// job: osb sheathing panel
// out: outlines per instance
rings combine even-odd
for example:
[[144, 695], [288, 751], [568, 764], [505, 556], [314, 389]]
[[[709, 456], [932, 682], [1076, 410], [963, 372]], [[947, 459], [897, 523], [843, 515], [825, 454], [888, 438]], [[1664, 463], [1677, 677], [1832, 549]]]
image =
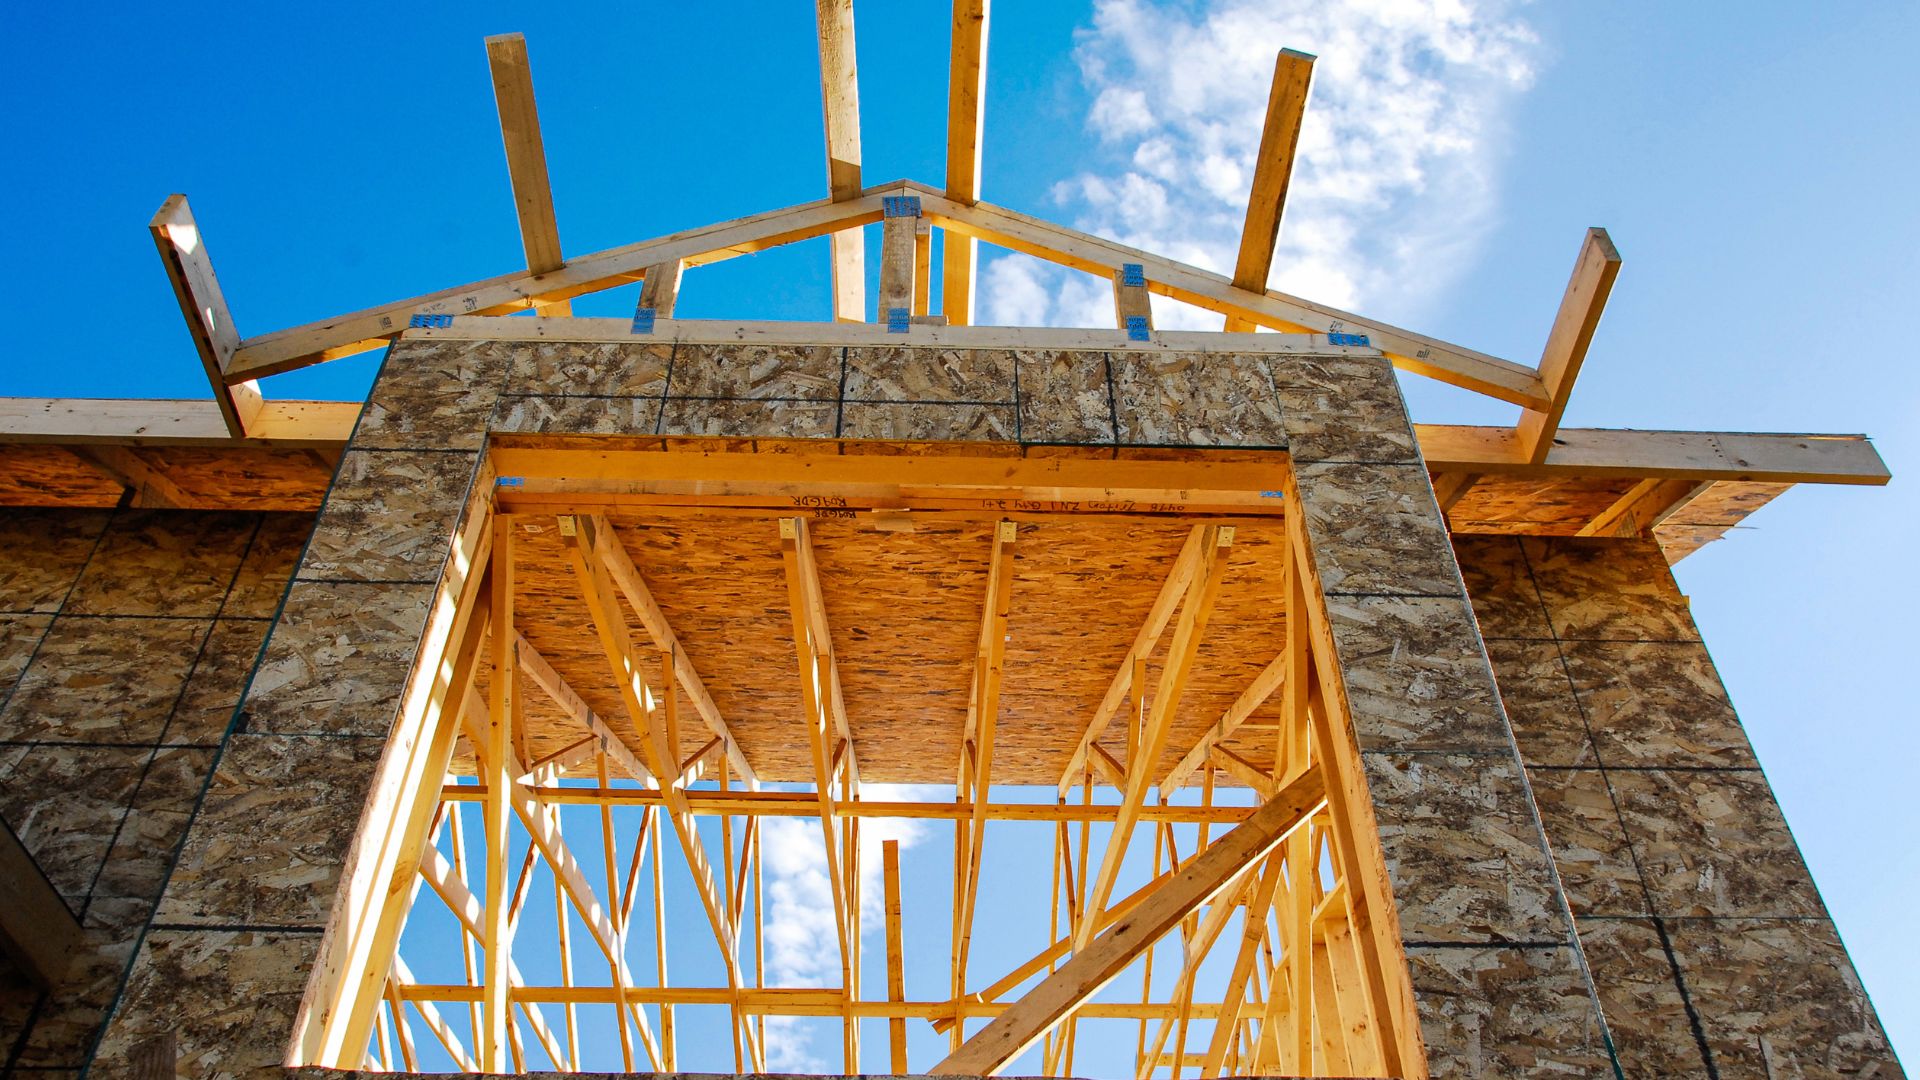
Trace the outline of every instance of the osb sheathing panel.
[[1602, 479], [1554, 477], [1522, 477], [1487, 475], [1476, 481], [1450, 509], [1447, 516], [1452, 530], [1462, 533], [1528, 534], [1573, 536], [1614, 504], [1638, 482], [1632, 478]]
[[1456, 546], [1584, 950], [1625, 1075], [1704, 1075], [1710, 1061], [1720, 1076], [1902, 1076], [1833, 928], [1686, 608], [1653, 541], [1459, 537]]
[[161, 890], [267, 627], [313, 516], [195, 511], [14, 509], [0, 515], [0, 810], [81, 922], [86, 944], [59, 991], [43, 999], [20, 983], [0, 986], [0, 1048], [22, 1074], [65, 1076], [82, 1066]]
[[[863, 778], [882, 782], [953, 783], [986, 590], [993, 522], [922, 514], [908, 531], [882, 531], [862, 521], [817, 519], [810, 526], [844, 694]], [[1023, 523], [1010, 553], [1014, 576], [994, 762], [996, 783], [1057, 783], [1087, 718], [1094, 714], [1192, 526], [1185, 522], [1057, 518]], [[614, 514], [614, 528], [756, 770], [767, 780], [810, 780], [784, 564], [774, 517]], [[1281, 648], [1286, 629], [1272, 598], [1279, 594], [1282, 532], [1278, 524], [1239, 527], [1207, 632], [1175, 719], [1165, 770], [1218, 718]], [[616, 730], [632, 733], [554, 522], [530, 519], [517, 538], [516, 608], [526, 638]], [[581, 729], [536, 691], [527, 696], [532, 752], [538, 757], [578, 740]], [[709, 736], [683, 700], [682, 755], [698, 750]], [[630, 617], [631, 630], [659, 685], [652, 645]], [[1256, 764], [1271, 763], [1270, 739], [1242, 747]], [[1116, 721], [1104, 742], [1117, 757], [1124, 754], [1124, 727]], [[1154, 682], [1173, 635], [1170, 626], [1149, 663]]]

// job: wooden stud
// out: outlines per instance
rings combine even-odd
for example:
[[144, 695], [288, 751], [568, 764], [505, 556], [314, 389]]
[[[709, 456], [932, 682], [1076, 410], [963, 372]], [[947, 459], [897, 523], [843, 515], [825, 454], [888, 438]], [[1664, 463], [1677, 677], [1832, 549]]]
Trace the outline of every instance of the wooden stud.
[[984, 846], [991, 781], [991, 766], [1011, 602], [1013, 548], [1018, 539], [1018, 525], [1005, 520], [995, 526], [989, 560], [986, 598], [977, 644], [973, 682], [965, 726], [957, 792], [972, 801], [975, 812], [964, 833], [969, 847], [956, 888], [960, 904], [953, 950], [954, 960], [953, 993], [956, 998], [963, 995]]
[[1136, 909], [1131, 917], [1105, 932], [970, 1039], [958, 1051], [928, 1070], [929, 1075], [955, 1074], [988, 1075], [997, 1072], [1088, 999], [1190, 912], [1209, 901], [1298, 827], [1325, 798], [1318, 775], [1309, 772], [1296, 779], [1247, 820], [1185, 866]]
[[1130, 329], [1128, 319], [1133, 318], [1143, 319], [1146, 330], [1150, 331], [1153, 326], [1149, 289], [1143, 277], [1138, 285], [1127, 285], [1125, 269], [1115, 269], [1112, 274], [1115, 315], [1115, 325], [1122, 330]]
[[[845, 202], [861, 195], [861, 146], [853, 0], [816, 0], [816, 10], [830, 195], [834, 202]], [[851, 228], [831, 234], [833, 307], [835, 320], [850, 322], [865, 321], [864, 235], [861, 229]]]
[[514, 534], [512, 520], [502, 515], [494, 520], [491, 567], [491, 696], [481, 752], [483, 777], [490, 791], [483, 805], [486, 860], [483, 942], [485, 964], [482, 985], [486, 990], [478, 1055], [483, 1071], [505, 1072], [505, 1043], [511, 997], [510, 952], [512, 935], [508, 905], [507, 866], [513, 775], [507, 767], [512, 753], [510, 738], [518, 678], [512, 645], [514, 633]]
[[1205, 525], [1196, 525], [1191, 529], [1126, 657], [1122, 662], [1068, 762], [1058, 786], [1062, 795], [1085, 770], [1089, 751], [1106, 727], [1131, 688], [1137, 669], [1134, 661], [1152, 653], [1201, 562]]
[[[890, 1002], [905, 1001], [903, 961], [902, 914], [898, 840], [889, 839], [882, 842], [888, 996]], [[895, 1076], [908, 1074], [906, 1018], [900, 1017], [889, 1020], [890, 1069]]]
[[256, 381], [231, 376], [242, 342], [216, 278], [204, 240], [184, 195], [174, 194], [166, 200], [150, 222], [151, 233], [201, 359], [227, 432], [233, 438], [245, 437], [264, 404]]
[[1533, 465], [1545, 462], [1621, 263], [1620, 255], [1604, 229], [1593, 228], [1588, 231], [1539, 364], [1539, 375], [1547, 400], [1543, 404], [1527, 406], [1516, 428], [1521, 456]]
[[585, 519], [595, 535], [606, 537], [595, 548], [618, 590], [632, 608], [656, 649], [673, 657], [671, 676], [687, 694], [703, 722], [714, 735], [722, 740], [730, 767], [751, 787], [757, 787], [758, 778], [700, 677], [695, 666], [680, 646], [671, 626], [646, 586], [642, 575], [611, 525], [601, 516]]
[[[516, 209], [529, 272], [536, 277], [554, 272], [564, 266], [524, 35], [516, 33], [487, 37], [486, 45]], [[540, 315], [569, 316], [570, 305], [563, 300], [539, 307]]]
[[[972, 205], [978, 198], [982, 173], [986, 58], [990, 0], [954, 0], [950, 51], [946, 183], [946, 196], [961, 205]], [[979, 244], [974, 238], [948, 232], [945, 237], [943, 252], [943, 311], [950, 326], [972, 325], [975, 315], [975, 280]]]
[[682, 260], [674, 259], [651, 266], [646, 269], [637, 305], [638, 310], [652, 310], [656, 319], [673, 319], [683, 268]]
[[917, 216], [914, 220], [914, 274], [913, 295], [911, 312], [913, 316], [928, 316], [930, 311], [931, 253], [931, 225], [924, 216]]
[[1226, 565], [1225, 550], [1232, 544], [1232, 529], [1203, 525], [1197, 567], [1181, 604], [1179, 619], [1159, 684], [1155, 688], [1148, 731], [1142, 740], [1142, 758], [1131, 765], [1120, 811], [1110, 835], [1098, 875], [1090, 889], [1075, 938], [1077, 948], [1086, 948], [1094, 934], [1091, 913], [1103, 909], [1114, 885], [1155, 768], [1150, 763], [1157, 762], [1164, 751], [1174, 713], [1183, 692], [1218, 593]]
[[573, 535], [565, 538], [582, 593], [631, 722], [644, 733], [642, 757], [656, 777], [662, 778], [661, 797], [678, 839], [686, 864], [721, 950], [730, 986], [739, 987], [741, 978], [736, 935], [699, 838], [696, 823], [680, 784], [664, 782], [676, 763], [666, 743], [664, 727], [655, 719], [652, 692], [645, 684], [607, 564], [619, 542], [617, 536], [590, 517], [574, 519]]
[[[1297, 145], [1309, 91], [1314, 56], [1283, 48], [1277, 57], [1233, 279], [1235, 287], [1257, 293], [1266, 292], [1292, 171], [1296, 162]], [[1230, 315], [1225, 328], [1230, 332], [1253, 330], [1251, 321]]]
[[894, 309], [903, 309], [915, 315], [915, 293], [920, 276], [917, 232], [923, 218], [918, 215], [897, 215], [883, 218], [882, 231], [880, 288], [875, 321], [884, 324], [889, 321], [889, 312]]
[[[827, 879], [830, 883], [841, 962], [842, 990], [854, 986], [854, 958], [848, 890], [842, 859], [857, 859], [857, 852], [842, 850], [835, 812], [830, 744], [837, 733], [830, 699], [836, 695], [838, 682], [830, 635], [823, 632], [816, 617], [824, 619], [824, 605], [819, 600], [819, 581], [805, 518], [782, 518], [778, 524], [789, 595], [789, 608], [798, 658], [804, 725], [812, 753], [818, 814], [822, 826]], [[846, 1057], [853, 1058], [851, 1012], [846, 1014]], [[847, 1073], [858, 1073], [858, 1059], [846, 1061]]]

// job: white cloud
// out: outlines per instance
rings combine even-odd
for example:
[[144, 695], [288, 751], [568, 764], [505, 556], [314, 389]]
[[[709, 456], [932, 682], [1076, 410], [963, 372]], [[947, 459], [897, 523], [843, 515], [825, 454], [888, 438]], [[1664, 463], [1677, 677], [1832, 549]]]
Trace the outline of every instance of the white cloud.
[[[765, 924], [768, 985], [780, 986], [838, 986], [840, 982], [840, 951], [822, 830], [816, 818], [762, 818], [762, 848], [768, 909]], [[866, 818], [861, 823], [859, 861], [861, 882], [863, 938], [882, 932], [884, 913], [880, 847], [885, 840], [899, 840], [903, 852], [927, 837], [928, 829], [915, 819]], [[814, 1048], [807, 1025], [794, 1016], [767, 1018], [767, 1064], [778, 1072], [831, 1073], [842, 1068], [838, 1048]], [[863, 783], [862, 798], [869, 801], [943, 801], [954, 797], [950, 787]]]
[[[1507, 112], [1531, 82], [1539, 51], [1535, 37], [1514, 12], [1517, 0], [1357, 0], [1339, 4], [1300, 0], [1210, 0], [1200, 3], [1097, 0], [1091, 25], [1079, 31], [1075, 55], [1093, 101], [1086, 122], [1108, 158], [1054, 185], [1053, 196], [1076, 227], [1210, 269], [1230, 272], [1242, 224], [1277, 50], [1286, 46], [1318, 56], [1270, 286], [1337, 306], [1405, 311], [1435, 300], [1473, 257], [1497, 213], [1496, 177]], [[1006, 324], [1107, 326], [1112, 318], [1106, 283], [1021, 256], [1001, 256], [983, 269], [983, 321]], [[1156, 323], [1167, 328], [1219, 328], [1219, 317], [1155, 298]]]

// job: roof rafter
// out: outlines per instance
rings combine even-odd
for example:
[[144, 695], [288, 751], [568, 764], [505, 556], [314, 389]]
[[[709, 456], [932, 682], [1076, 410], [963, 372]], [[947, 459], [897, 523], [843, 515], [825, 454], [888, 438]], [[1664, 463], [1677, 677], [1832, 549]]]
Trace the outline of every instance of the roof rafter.
[[1543, 463], [1553, 447], [1555, 435], [1622, 261], [1605, 229], [1589, 228], [1555, 319], [1538, 368], [1547, 401], [1534, 406], [1523, 403], [1525, 409], [1516, 428], [1521, 453], [1533, 464]]
[[1289, 331], [1317, 333], [1336, 332], [1364, 335], [1400, 368], [1523, 406], [1544, 405], [1547, 401], [1538, 373], [1533, 369], [1331, 307], [1272, 290], [1255, 292], [1239, 288], [1227, 277], [987, 203], [959, 204], [926, 186], [908, 181], [901, 184], [922, 196], [924, 212], [940, 227], [1105, 278], [1126, 263], [1142, 264], [1151, 291], [1209, 310], [1243, 317], [1256, 324]]
[[[519, 224], [529, 272], [538, 276], [561, 268], [563, 262], [543, 142], [535, 102], [526, 43], [523, 34], [513, 33], [489, 37], [485, 40]], [[564, 316], [570, 314], [570, 304], [563, 300], [541, 307], [541, 314]]]
[[[832, 201], [843, 202], [858, 198], [861, 192], [861, 143], [853, 0], [816, 0], [816, 9], [829, 188]], [[864, 238], [859, 228], [847, 228], [831, 234], [833, 308], [836, 320], [858, 322], [865, 320]]]
[[[1307, 101], [1314, 56], [1283, 48], [1277, 57], [1233, 279], [1235, 287], [1263, 293], [1269, 278]], [[1243, 317], [1229, 315], [1225, 328], [1229, 331], [1250, 330], [1253, 325]]]
[[[971, 204], [978, 199], [982, 173], [986, 59], [990, 0], [954, 0], [950, 52], [946, 186], [947, 197], [961, 204]], [[975, 238], [948, 234], [943, 245], [942, 309], [950, 325], [971, 325], [974, 319], [976, 296], [974, 282], [977, 266], [978, 242]]]

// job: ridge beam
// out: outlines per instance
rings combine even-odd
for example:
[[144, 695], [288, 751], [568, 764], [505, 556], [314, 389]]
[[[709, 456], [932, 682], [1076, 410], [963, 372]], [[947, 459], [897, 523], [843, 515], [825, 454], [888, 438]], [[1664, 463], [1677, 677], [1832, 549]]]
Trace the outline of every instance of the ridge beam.
[[[816, 0], [816, 8], [830, 198], [835, 202], [849, 201], [861, 195], [861, 149], [856, 52], [852, 0]], [[836, 321], [862, 322], [865, 318], [864, 231], [857, 227], [838, 231], [831, 235], [833, 308]]]
[[[989, 0], [954, 0], [950, 54], [946, 196], [957, 203], [971, 206], [978, 198], [982, 172], [984, 107]], [[977, 267], [978, 240], [948, 231], [943, 244], [943, 281], [942, 308], [949, 325], [972, 325], [975, 313], [974, 281]]]
[[1523, 457], [1533, 464], [1543, 463], [1554, 444], [1555, 436], [1622, 261], [1605, 229], [1589, 228], [1551, 330], [1538, 369], [1547, 400], [1543, 406], [1527, 406], [1515, 428]]
[[[519, 225], [529, 271], [536, 276], [552, 272], [564, 266], [553, 205], [550, 183], [532, 84], [530, 66], [524, 34], [512, 33], [487, 37], [485, 41]], [[540, 315], [566, 316], [571, 314], [569, 302], [561, 300], [539, 307]]]
[[204, 241], [184, 194], [169, 195], [148, 226], [209, 380], [229, 436], [243, 439], [264, 405], [256, 380], [229, 378], [242, 343], [217, 280]]
[[[1233, 279], [1235, 287], [1264, 293], [1271, 269], [1309, 90], [1314, 56], [1286, 48], [1278, 52]], [[1228, 315], [1226, 331], [1251, 331], [1254, 325], [1247, 319]]]
[[1318, 770], [1308, 770], [1284, 787], [1256, 813], [1199, 854], [1146, 899], [1133, 913], [1094, 940], [940, 1063], [927, 1070], [929, 1075], [990, 1075], [1000, 1070], [1095, 994], [1190, 913], [1207, 903], [1273, 850], [1324, 802], [1324, 787]]

